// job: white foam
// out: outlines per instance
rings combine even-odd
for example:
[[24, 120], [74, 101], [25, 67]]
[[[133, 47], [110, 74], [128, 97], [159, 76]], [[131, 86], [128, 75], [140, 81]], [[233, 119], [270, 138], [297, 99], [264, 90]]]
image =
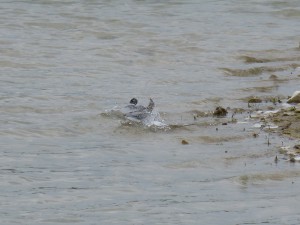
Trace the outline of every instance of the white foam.
[[300, 156], [298, 155], [294, 157], [295, 161], [300, 161]]
[[155, 110], [154, 110], [144, 119], [140, 121], [145, 125], [149, 127], [152, 126], [164, 128], [168, 126], [165, 122], [164, 124], [164, 122], [160, 116], [159, 112], [158, 112]]

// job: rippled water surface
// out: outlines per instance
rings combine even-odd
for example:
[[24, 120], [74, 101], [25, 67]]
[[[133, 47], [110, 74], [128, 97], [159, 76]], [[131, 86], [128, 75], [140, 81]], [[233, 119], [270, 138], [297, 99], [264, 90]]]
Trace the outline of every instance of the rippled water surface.
[[[250, 118], [246, 99], [252, 96], [279, 98], [283, 101], [300, 87], [299, 74], [293, 71], [300, 66], [299, 34], [300, 4], [299, 0], [283, 1], [272, 0], [226, 1], [191, 0], [185, 1], [126, 0], [122, 1], [71, 0], [61, 1], [39, 0], [17, 1], [7, 0], [0, 3], [0, 160], [0, 224], [214, 224], [299, 224], [300, 164], [288, 162], [286, 158], [278, 152], [278, 147], [292, 145], [293, 140], [265, 132], [253, 125], [258, 121]], [[155, 101], [157, 111], [168, 126], [166, 130], [132, 123], [110, 113], [111, 108], [125, 106], [133, 96], [143, 105], [147, 105], [150, 97]], [[219, 105], [225, 107], [247, 109], [242, 113], [236, 114], [231, 110], [226, 118], [211, 117], [211, 112]], [[274, 159], [277, 154], [279, 161], [275, 164]]]

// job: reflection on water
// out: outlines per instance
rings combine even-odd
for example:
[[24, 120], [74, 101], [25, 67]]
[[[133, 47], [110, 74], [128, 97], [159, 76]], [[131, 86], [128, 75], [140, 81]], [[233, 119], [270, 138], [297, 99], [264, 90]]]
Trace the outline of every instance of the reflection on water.
[[[279, 101], [275, 104], [264, 99], [278, 98], [284, 104], [288, 95], [299, 89], [299, 74], [295, 72], [299, 66], [299, 20], [300, 2], [296, 0], [282, 2], [273, 0], [237, 2], [233, 0], [227, 1], [118, 1], [8, 1], [1, 3], [0, 68], [0, 125], [1, 224], [232, 224], [299, 224], [299, 167], [298, 163], [291, 163], [278, 151], [279, 147], [292, 145], [294, 141], [271, 132], [267, 134], [260, 126], [256, 128], [257, 118], [251, 117], [257, 109], [273, 110], [281, 106]], [[145, 125], [125, 120], [123, 114], [116, 116], [106, 112], [115, 106], [126, 105], [132, 97], [155, 99], [155, 112]], [[229, 109], [227, 117], [213, 117], [212, 112], [218, 105]], [[246, 105], [253, 95], [265, 100], [254, 105]], [[163, 129], [159, 129], [158, 122], [163, 123]], [[277, 154], [278, 161], [273, 161]]]

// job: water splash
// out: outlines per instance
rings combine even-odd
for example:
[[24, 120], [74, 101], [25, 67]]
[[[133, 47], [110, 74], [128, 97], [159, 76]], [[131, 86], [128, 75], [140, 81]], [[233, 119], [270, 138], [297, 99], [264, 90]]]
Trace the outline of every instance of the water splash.
[[121, 120], [121, 124], [127, 126], [133, 126], [137, 127], [141, 126], [144, 127], [152, 129], [150, 130], [155, 130], [159, 129], [162, 130], [166, 130], [170, 129], [169, 125], [165, 123], [163, 119], [161, 118], [160, 113], [156, 110], [155, 109], [151, 112], [147, 113], [146, 117], [142, 119], [138, 119], [135, 117], [126, 116], [128, 112], [128, 109], [119, 107], [120, 106], [116, 106], [111, 109], [107, 110], [103, 113], [100, 115]]
[[148, 127], [153, 127], [162, 128], [164, 129], [168, 127], [168, 126], [161, 117], [159, 112], [155, 110], [153, 110], [147, 117], [142, 120], [141, 119], [142, 124], [143, 124]]

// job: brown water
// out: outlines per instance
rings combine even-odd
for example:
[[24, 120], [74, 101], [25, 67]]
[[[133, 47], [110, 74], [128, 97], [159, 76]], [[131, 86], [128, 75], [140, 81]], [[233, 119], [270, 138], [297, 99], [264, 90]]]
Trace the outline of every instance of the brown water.
[[[271, 0], [227, 1], [136, 1], [86, 1], [72, 0], [66, 1], [5, 1], [0, 3], [0, 86], [1, 90], [0, 125], [1, 160], [0, 173], [0, 224], [201, 224], [299, 224], [300, 164], [288, 162], [278, 151], [279, 146], [293, 145], [295, 141], [273, 134], [269, 135], [253, 125], [258, 121], [249, 118], [246, 98], [250, 96], [285, 98], [299, 88], [299, 74], [293, 72], [300, 64], [299, 36], [300, 2], [296, 0], [287, 2]], [[160, 114], [171, 129], [155, 129], [122, 123], [122, 119], [103, 114], [114, 107], [126, 105], [131, 97], [137, 97], [142, 105], [147, 105], [149, 96], [153, 98]], [[245, 113], [233, 115], [237, 122], [231, 123], [232, 109], [226, 119], [205, 116], [219, 105], [232, 108], [245, 108]], [[280, 160], [277, 164], [273, 161], [277, 154]], [[182, 140], [186, 140], [190, 144], [182, 145]], [[253, 133], [259, 134], [255, 139]]]

